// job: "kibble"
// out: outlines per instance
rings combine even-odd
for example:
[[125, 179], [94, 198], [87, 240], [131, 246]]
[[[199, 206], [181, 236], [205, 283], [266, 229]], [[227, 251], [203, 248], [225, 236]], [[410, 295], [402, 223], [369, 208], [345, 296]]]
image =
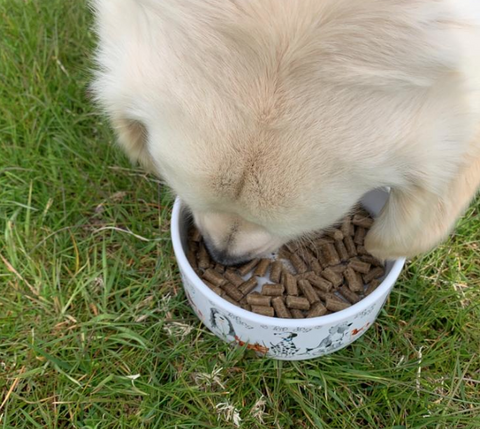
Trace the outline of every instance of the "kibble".
[[297, 296], [298, 294], [298, 287], [296, 278], [291, 274], [290, 273], [285, 271], [283, 275], [283, 283], [287, 292], [287, 294], [293, 296]]
[[209, 268], [211, 264], [209, 255], [205, 247], [202, 242], [199, 247], [199, 250], [197, 255], [198, 259], [198, 268], [203, 269], [207, 269]]
[[253, 260], [244, 265], [237, 270], [240, 276], [245, 276], [253, 270], [260, 261], [260, 259], [253, 259]]
[[364, 287], [363, 284], [362, 280], [359, 274], [354, 271], [351, 267], [349, 267], [345, 270], [344, 275], [346, 280], [349, 288], [352, 292], [362, 292]]
[[332, 283], [335, 288], [339, 286], [343, 283], [343, 276], [330, 268], [326, 268], [328, 269], [323, 270], [321, 274], [325, 279]]
[[251, 311], [257, 314], [258, 314], [270, 317], [274, 317], [275, 313], [274, 309], [273, 307], [261, 306], [252, 305], [251, 307]]
[[318, 317], [325, 315], [327, 312], [327, 308], [320, 302], [316, 302], [311, 308], [306, 315], [307, 318]]
[[240, 275], [236, 273], [232, 270], [228, 269], [229, 270], [226, 270], [224, 274], [223, 273], [224, 278], [234, 285], [238, 287], [242, 285], [244, 283], [244, 279]]
[[376, 279], [383, 276], [385, 274], [385, 270], [381, 267], [376, 267], [362, 277], [365, 283], [368, 283], [374, 279]]
[[325, 292], [329, 292], [333, 286], [332, 283], [320, 277], [315, 274], [308, 276], [308, 280], [312, 286]]
[[303, 311], [296, 309], [291, 309], [290, 312], [293, 318], [296, 319], [301, 319], [305, 318]]
[[282, 284], [264, 284], [262, 288], [262, 295], [271, 296], [282, 296], [284, 292], [285, 288]]
[[348, 303], [340, 301], [340, 300], [331, 299], [327, 299], [326, 302], [326, 309], [331, 310], [329, 311], [337, 312], [345, 309], [350, 307], [352, 305]]
[[354, 304], [360, 301], [360, 297], [348, 287], [344, 286], [341, 286], [338, 290], [339, 293], [348, 301], [352, 304]]
[[292, 254], [290, 257], [290, 261], [298, 274], [300, 274], [304, 273], [308, 271], [308, 269], [306, 265], [302, 259], [296, 254]]
[[225, 278], [219, 273], [212, 268], [208, 268], [204, 273], [203, 278], [216, 286], [221, 286], [227, 282]]
[[255, 276], [263, 277], [266, 273], [270, 265], [271, 261], [270, 259], [261, 259], [257, 266], [256, 267], [253, 274]]
[[[308, 299], [301, 297], [291, 296], [287, 296], [286, 301], [286, 305], [289, 309], [308, 310], [310, 309], [310, 303]], [[317, 300], [318, 302], [318, 298], [317, 296]]]
[[251, 278], [244, 282], [239, 288], [239, 289], [243, 295], [246, 295], [252, 291], [257, 287], [258, 282], [256, 278], [255, 277], [251, 277]]
[[349, 267], [350, 267], [355, 271], [359, 273], [366, 274], [370, 271], [371, 267], [371, 264], [365, 262], [358, 259], [352, 259], [349, 263]]
[[278, 296], [272, 299], [272, 305], [275, 311], [275, 314], [280, 318], [292, 318], [290, 313], [288, 309], [286, 307], [282, 296]]
[[282, 269], [283, 269], [283, 265], [280, 260], [279, 262], [278, 260], [272, 263], [270, 271], [270, 280], [275, 283], [279, 283], [281, 279]]
[[356, 230], [354, 237], [354, 243], [358, 245], [363, 245], [365, 236], [366, 234], [366, 229], [362, 227], [357, 227]]
[[271, 296], [267, 296], [259, 294], [258, 292], [256, 292], [249, 294], [246, 298], [248, 304], [258, 306], [270, 306], [271, 304]]
[[361, 227], [365, 229], [370, 229], [373, 224], [373, 220], [371, 217], [360, 214], [355, 214], [352, 219], [352, 221], [353, 225]]
[[355, 257], [357, 254], [357, 249], [353, 239], [351, 236], [346, 236], [343, 241], [349, 256], [350, 257]]
[[306, 280], [300, 280], [298, 283], [298, 287], [303, 294], [309, 302], [310, 304], [314, 304], [314, 303], [319, 301], [319, 298], [317, 294], [310, 283]]
[[226, 283], [226, 284], [222, 286], [222, 288], [226, 293], [229, 296], [233, 299], [238, 302], [244, 297], [244, 294], [236, 287], [230, 283]]
[[[227, 267], [212, 260], [199, 231], [193, 228], [189, 235], [189, 246], [186, 253], [187, 259], [194, 270], [207, 286], [219, 296], [236, 306], [263, 316], [300, 319], [318, 317], [345, 309], [357, 303], [378, 288], [385, 273], [383, 262], [369, 254], [364, 247], [365, 237], [373, 222], [368, 213], [358, 208], [353, 215], [347, 216], [336, 226], [324, 232], [322, 236], [313, 237], [306, 245], [296, 242], [288, 243], [279, 250], [276, 260], [266, 259], [255, 259], [238, 267]], [[267, 282], [260, 287], [264, 280], [260, 278], [267, 278]]]
[[349, 258], [349, 253], [343, 241], [341, 240], [336, 240], [335, 243], [335, 247], [338, 255], [341, 261], [347, 261]]
[[381, 281], [377, 279], [373, 279], [367, 286], [367, 288], [365, 292], [365, 296], [366, 296], [370, 295], [373, 291], [377, 289], [377, 288], [381, 283]]

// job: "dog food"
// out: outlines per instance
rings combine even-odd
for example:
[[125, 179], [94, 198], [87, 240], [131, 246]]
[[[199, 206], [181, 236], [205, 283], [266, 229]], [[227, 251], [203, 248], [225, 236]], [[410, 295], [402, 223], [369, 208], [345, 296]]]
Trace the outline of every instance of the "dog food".
[[[303, 244], [299, 242], [291, 242], [281, 248], [275, 260], [265, 258], [253, 260], [239, 267], [226, 267], [213, 261], [210, 257], [200, 234], [193, 226], [189, 236], [187, 258], [192, 267], [210, 289], [234, 305], [257, 314], [272, 317], [301, 319], [305, 318], [318, 317], [343, 310], [357, 303], [370, 294], [380, 285], [385, 269], [382, 262], [366, 252], [363, 241], [374, 220], [364, 209], [357, 209], [353, 215], [345, 217], [340, 224]], [[265, 277], [270, 280], [262, 285], [260, 279]]]

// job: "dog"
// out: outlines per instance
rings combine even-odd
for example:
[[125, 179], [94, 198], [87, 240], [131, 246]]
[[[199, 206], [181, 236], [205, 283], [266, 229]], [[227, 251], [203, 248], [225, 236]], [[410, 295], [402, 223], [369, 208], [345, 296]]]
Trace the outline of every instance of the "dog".
[[348, 214], [365, 193], [375, 188], [390, 187], [390, 197], [366, 238], [365, 249], [381, 259], [409, 257], [428, 251], [446, 238], [475, 195], [480, 184], [480, 1], [474, 0], [93, 0], [99, 44], [96, 56], [98, 67], [92, 88], [118, 135], [118, 142], [131, 159], [162, 179], [186, 203], [215, 260], [231, 266], [274, 250], [290, 240], [308, 236], [330, 226]]

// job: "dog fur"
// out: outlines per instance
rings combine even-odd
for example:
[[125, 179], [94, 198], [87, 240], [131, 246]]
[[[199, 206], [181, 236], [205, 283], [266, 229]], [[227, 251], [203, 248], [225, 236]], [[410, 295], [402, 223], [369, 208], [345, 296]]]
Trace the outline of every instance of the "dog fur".
[[290, 239], [305, 237], [340, 220], [368, 190], [387, 186], [392, 189], [389, 200], [367, 236], [366, 248], [380, 258], [411, 256], [428, 251], [446, 237], [475, 194], [480, 184], [480, 1], [469, 0], [93, 0], [99, 41], [97, 60], [99, 67], [93, 87], [98, 100], [110, 117], [120, 143], [130, 158], [164, 179], [189, 207], [213, 254], [221, 262], [236, 263], [273, 250]]

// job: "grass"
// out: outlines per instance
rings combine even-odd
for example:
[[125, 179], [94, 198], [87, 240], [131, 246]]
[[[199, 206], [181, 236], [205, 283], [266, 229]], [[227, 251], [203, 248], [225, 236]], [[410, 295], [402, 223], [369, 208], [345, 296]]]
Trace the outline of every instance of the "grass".
[[247, 350], [230, 348], [204, 329], [186, 303], [169, 240], [169, 224], [172, 196], [154, 179], [132, 166], [112, 144], [114, 138], [105, 120], [90, 103], [87, 92], [95, 36], [90, 29], [92, 17], [84, 1], [46, 0], [0, 0], [0, 428], [235, 428], [237, 422], [241, 428], [480, 428], [480, 230], [479, 201], [473, 204], [451, 238], [432, 253], [409, 263], [375, 326], [355, 344], [328, 357], [310, 361], [289, 363], [260, 359]]

